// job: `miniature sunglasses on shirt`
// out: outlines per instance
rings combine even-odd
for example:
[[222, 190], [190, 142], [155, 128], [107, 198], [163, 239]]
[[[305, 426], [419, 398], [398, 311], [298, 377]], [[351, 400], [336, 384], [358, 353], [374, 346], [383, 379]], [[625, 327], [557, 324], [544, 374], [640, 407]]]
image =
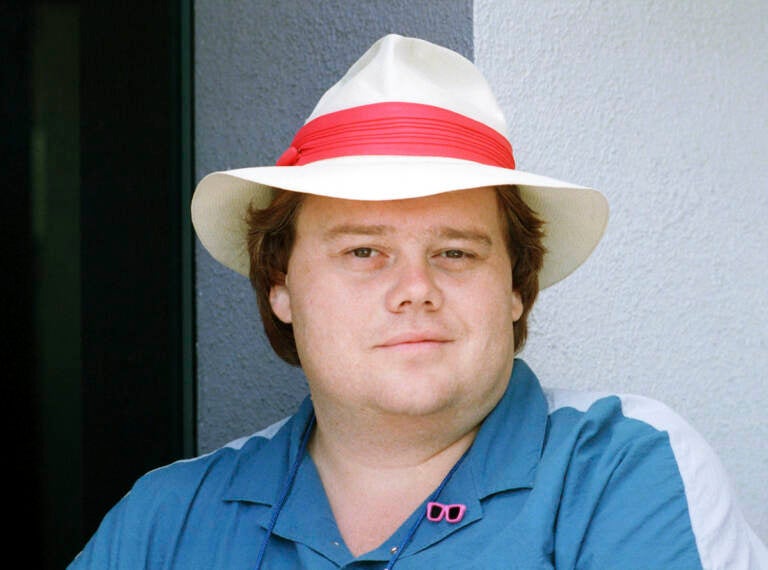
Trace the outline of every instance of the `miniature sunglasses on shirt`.
[[426, 516], [429, 521], [434, 522], [438, 522], [445, 518], [446, 522], [453, 524], [457, 523], [461, 521], [466, 511], [466, 505], [462, 504], [451, 504], [447, 505], [437, 502], [429, 502], [427, 505], [427, 512]]

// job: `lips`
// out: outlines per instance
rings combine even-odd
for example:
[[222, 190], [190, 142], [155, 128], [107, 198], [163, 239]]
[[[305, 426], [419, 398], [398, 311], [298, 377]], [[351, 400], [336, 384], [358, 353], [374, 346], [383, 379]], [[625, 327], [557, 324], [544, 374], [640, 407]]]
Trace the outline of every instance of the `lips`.
[[444, 334], [438, 332], [426, 331], [420, 332], [410, 332], [396, 335], [389, 338], [377, 346], [377, 348], [410, 348], [425, 347], [435, 345], [439, 345], [451, 342], [453, 341]]

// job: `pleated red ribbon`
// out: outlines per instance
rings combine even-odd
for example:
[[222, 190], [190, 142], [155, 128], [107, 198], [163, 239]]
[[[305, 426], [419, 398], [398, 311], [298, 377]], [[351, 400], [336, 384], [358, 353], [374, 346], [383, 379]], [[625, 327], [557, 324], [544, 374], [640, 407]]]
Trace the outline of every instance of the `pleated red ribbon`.
[[497, 131], [478, 121], [446, 109], [429, 105], [405, 102], [384, 102], [350, 108], [320, 116], [304, 125], [297, 133], [291, 145], [276, 162], [278, 166], [304, 165], [321, 160], [347, 156], [384, 155], [445, 157], [468, 160], [489, 165], [513, 169], [515, 165], [512, 148], [508, 140]]

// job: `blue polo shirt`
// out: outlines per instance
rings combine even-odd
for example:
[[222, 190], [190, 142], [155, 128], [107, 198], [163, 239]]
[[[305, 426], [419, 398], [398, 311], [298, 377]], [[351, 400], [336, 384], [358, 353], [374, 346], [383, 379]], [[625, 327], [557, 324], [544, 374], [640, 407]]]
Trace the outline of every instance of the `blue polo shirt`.
[[[725, 472], [710, 448], [692, 428], [662, 404], [646, 398], [543, 389], [527, 364], [517, 359], [505, 395], [484, 422], [469, 452], [440, 494], [439, 502], [465, 504], [467, 511], [459, 523], [422, 521], [402, 552], [394, 570], [459, 569], [619, 568], [623, 569], [768, 568], [768, 554], [736, 508]], [[201, 457], [178, 462], [146, 474], [106, 516], [100, 527], [69, 569], [253, 569], [271, 516], [299, 450], [301, 437], [313, 412], [308, 398], [293, 417], [266, 430]], [[267, 546], [262, 569], [382, 569], [424, 508], [419, 509], [378, 549], [354, 558], [340, 535], [313, 461], [305, 454]]]

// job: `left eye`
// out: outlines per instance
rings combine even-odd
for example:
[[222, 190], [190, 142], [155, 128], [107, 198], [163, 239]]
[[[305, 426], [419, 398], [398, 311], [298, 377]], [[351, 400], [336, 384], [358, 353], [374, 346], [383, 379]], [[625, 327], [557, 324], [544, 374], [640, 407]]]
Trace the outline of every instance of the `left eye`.
[[350, 253], [355, 257], [362, 258], [368, 258], [374, 255], [374, 250], [369, 247], [362, 247], [353, 249]]
[[440, 254], [444, 257], [452, 259], [460, 259], [468, 256], [468, 254], [461, 250], [446, 250]]

